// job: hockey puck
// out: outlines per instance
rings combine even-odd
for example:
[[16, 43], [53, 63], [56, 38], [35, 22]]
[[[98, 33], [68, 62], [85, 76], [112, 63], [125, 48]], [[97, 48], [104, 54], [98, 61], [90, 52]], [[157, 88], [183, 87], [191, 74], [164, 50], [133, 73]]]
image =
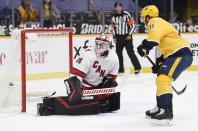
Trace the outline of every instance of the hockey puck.
[[11, 82], [10, 81], [9, 86], [14, 86], [14, 84], [15, 83]]

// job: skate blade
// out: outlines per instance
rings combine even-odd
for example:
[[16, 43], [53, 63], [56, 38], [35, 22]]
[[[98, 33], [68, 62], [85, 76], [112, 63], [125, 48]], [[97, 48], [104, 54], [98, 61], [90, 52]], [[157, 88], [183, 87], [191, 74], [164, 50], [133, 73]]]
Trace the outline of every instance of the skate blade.
[[172, 120], [167, 119], [163, 120], [149, 119], [151, 120], [149, 120], [151, 124], [155, 125], [166, 126], [172, 126], [173, 125]]

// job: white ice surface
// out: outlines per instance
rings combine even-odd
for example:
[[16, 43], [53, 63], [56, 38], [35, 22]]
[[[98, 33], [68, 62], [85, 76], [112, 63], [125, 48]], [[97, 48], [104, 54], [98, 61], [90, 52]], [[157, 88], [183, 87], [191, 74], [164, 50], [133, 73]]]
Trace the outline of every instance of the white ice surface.
[[[197, 87], [198, 79], [198, 72], [184, 72], [180, 77], [173, 85], [179, 90], [184, 87], [187, 82], [188, 86], [185, 93], [179, 96], [174, 93], [174, 115], [173, 126], [156, 126], [152, 125], [149, 121], [145, 119], [144, 113], [147, 109], [152, 108], [155, 104], [155, 93], [156, 89], [155, 84], [155, 80], [156, 76], [152, 74], [143, 74], [138, 77], [132, 75], [128, 75], [126, 82], [122, 88], [121, 107], [119, 111], [112, 113], [86, 116], [36, 116], [36, 102], [32, 102], [27, 105], [28, 110], [27, 113], [0, 113], [0, 131], [165, 131], [198, 131], [198, 85]], [[64, 89], [64, 84], [58, 82], [60, 81], [55, 81], [54, 86], [60, 85], [61, 91], [63, 87]], [[120, 76], [118, 79], [119, 83], [120, 83], [124, 76]], [[33, 82], [29, 85], [34, 86]], [[40, 81], [40, 85], [42, 85], [42, 81]]]

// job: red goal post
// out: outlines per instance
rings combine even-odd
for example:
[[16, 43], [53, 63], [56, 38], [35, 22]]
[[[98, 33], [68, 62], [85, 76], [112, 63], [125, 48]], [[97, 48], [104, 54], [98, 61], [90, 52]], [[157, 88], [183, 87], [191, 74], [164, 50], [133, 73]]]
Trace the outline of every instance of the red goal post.
[[21, 72], [22, 76], [21, 80], [22, 84], [22, 108], [21, 112], [26, 112], [26, 34], [29, 33], [38, 33], [36, 32], [40, 33], [47, 32], [45, 33], [54, 32], [64, 32], [68, 33], [69, 39], [69, 72], [73, 71], [72, 70], [73, 64], [73, 56], [72, 49], [73, 51], [72, 40], [72, 29], [25, 29], [21, 31]]

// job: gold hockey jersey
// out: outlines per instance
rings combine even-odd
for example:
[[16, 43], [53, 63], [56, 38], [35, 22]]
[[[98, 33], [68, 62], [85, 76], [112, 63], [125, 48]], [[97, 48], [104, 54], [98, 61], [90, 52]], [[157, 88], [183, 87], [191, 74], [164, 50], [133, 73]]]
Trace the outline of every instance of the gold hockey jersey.
[[150, 41], [154, 41], [158, 43], [159, 44], [158, 46], [160, 51], [164, 56], [164, 58], [166, 58], [170, 55], [173, 54], [180, 49], [184, 47], [190, 47], [190, 46], [189, 42], [179, 35], [178, 31], [171, 25], [173, 24], [171, 24], [159, 17], [155, 17], [150, 20], [147, 26], [148, 30], [148, 36], [147, 40]]

